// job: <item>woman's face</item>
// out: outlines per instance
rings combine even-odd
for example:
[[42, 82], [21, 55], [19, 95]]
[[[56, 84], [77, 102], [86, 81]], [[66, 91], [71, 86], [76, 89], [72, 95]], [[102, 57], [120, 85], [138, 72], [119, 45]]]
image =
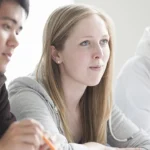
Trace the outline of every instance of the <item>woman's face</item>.
[[64, 48], [59, 54], [61, 62], [59, 65], [61, 74], [61, 78], [64, 80], [68, 80], [69, 82], [81, 84], [85, 86], [93, 86], [97, 85], [100, 81], [103, 75], [107, 65], [108, 60], [110, 55], [110, 51], [108, 43], [109, 43], [109, 36], [108, 31], [104, 22], [98, 15], [92, 15], [90, 16], [85, 18], [78, 22], [71, 32], [70, 35], [66, 41], [64, 45]]

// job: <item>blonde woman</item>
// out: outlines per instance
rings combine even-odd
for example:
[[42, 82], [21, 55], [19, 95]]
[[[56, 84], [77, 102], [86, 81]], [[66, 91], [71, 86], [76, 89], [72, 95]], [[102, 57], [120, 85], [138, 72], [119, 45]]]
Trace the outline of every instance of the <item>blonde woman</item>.
[[[43, 124], [44, 128], [48, 131], [56, 147], [65, 150], [120, 150], [114, 147], [129, 149], [125, 147], [133, 147], [132, 150], [142, 150], [150, 149], [150, 139], [144, 131], [140, 130], [122, 114], [116, 106], [112, 106], [112, 94], [111, 85], [112, 81], [113, 53], [113, 36], [111, 19], [103, 12], [85, 5], [78, 5], [72, 4], [56, 9], [49, 17], [45, 27], [43, 41], [43, 53], [36, 71], [28, 77], [21, 77], [12, 82], [9, 87], [10, 99], [12, 111], [19, 120], [28, 117], [34, 118]], [[106, 142], [112, 147], [106, 147]]]

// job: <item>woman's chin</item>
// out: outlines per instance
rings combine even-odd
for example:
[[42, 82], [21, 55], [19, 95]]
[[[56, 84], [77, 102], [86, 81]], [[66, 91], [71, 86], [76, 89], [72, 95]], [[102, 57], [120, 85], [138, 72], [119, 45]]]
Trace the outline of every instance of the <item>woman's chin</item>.
[[96, 86], [100, 83], [101, 79], [94, 81], [88, 84], [88, 86]]

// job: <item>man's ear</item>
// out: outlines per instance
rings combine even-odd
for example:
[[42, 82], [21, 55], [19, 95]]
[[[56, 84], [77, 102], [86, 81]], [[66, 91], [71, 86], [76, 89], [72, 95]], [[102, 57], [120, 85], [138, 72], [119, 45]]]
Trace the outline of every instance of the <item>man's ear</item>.
[[56, 46], [50, 46], [51, 52], [51, 56], [54, 62], [57, 62], [55, 63], [60, 64], [61, 63], [61, 59], [59, 51], [54, 47]]

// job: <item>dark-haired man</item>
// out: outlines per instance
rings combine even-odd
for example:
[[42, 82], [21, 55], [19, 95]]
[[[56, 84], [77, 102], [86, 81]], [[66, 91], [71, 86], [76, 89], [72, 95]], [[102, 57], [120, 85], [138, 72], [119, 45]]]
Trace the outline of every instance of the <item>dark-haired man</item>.
[[36, 150], [41, 149], [40, 147], [43, 142], [41, 136], [41, 132], [43, 132], [43, 130], [39, 123], [38, 123], [34, 120], [29, 119], [15, 122], [15, 116], [11, 113], [10, 112], [10, 107], [8, 99], [8, 94], [5, 85], [6, 78], [4, 74], [6, 70], [6, 67], [10, 60], [12, 55], [13, 55], [15, 49], [18, 45], [18, 36], [23, 27], [23, 24], [27, 17], [29, 12], [29, 0], [0, 0], [0, 138], [0, 150]]

